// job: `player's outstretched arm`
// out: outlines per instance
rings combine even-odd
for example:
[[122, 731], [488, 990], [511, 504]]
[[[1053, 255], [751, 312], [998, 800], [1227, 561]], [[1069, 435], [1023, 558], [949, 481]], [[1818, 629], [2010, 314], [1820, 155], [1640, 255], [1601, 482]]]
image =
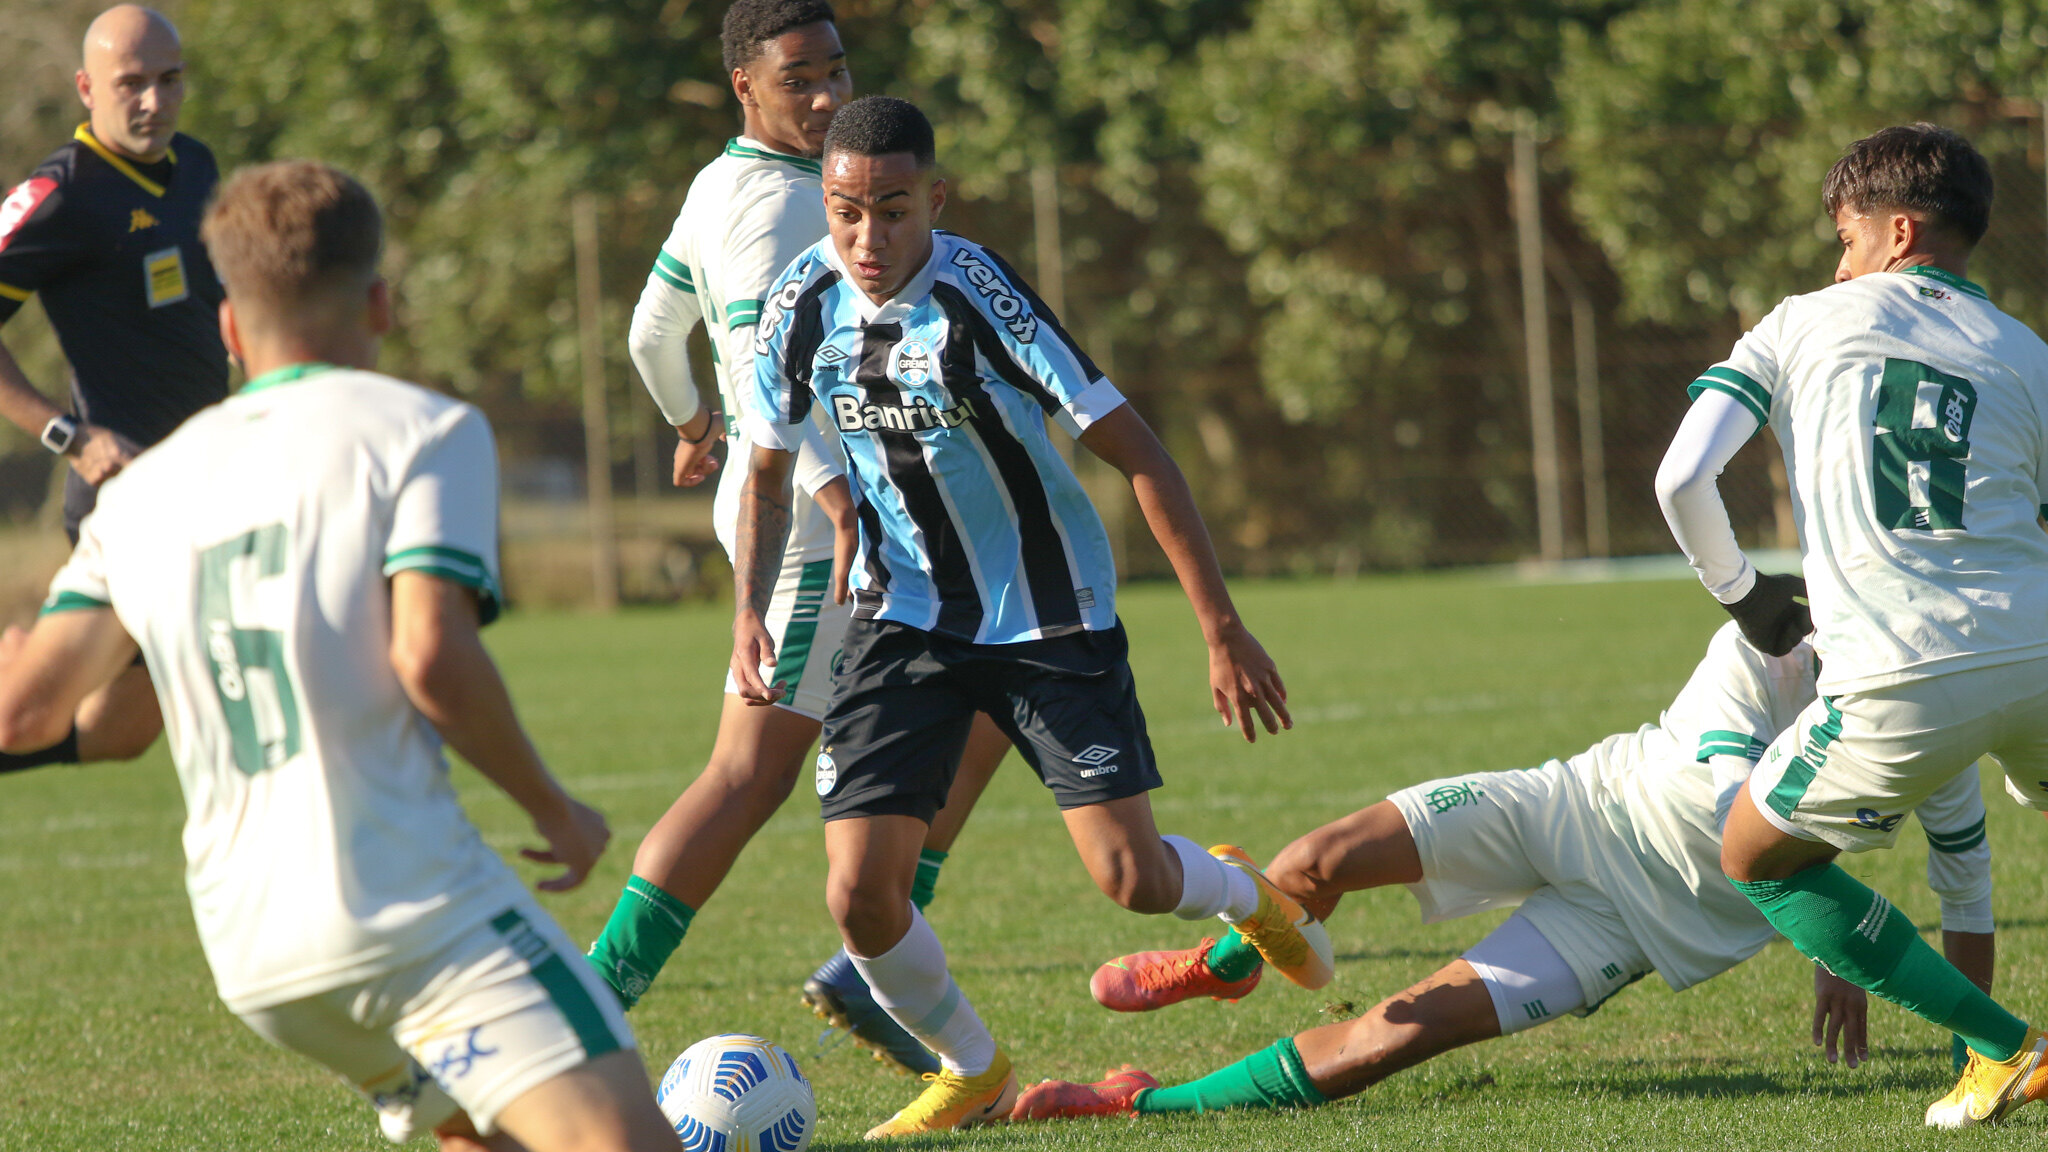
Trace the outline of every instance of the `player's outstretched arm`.
[[754, 447], [748, 478], [742, 492], [735, 550], [736, 607], [731, 668], [741, 696], [751, 705], [768, 705], [780, 698], [781, 690], [771, 687], [760, 673], [760, 666], [775, 664], [774, 644], [764, 619], [781, 566], [791, 520], [794, 453], [764, 446]]
[[830, 590], [835, 604], [845, 604], [850, 597], [849, 582], [850, 571], [858, 551], [858, 533], [857, 514], [849, 483], [843, 475], [835, 477], [813, 493], [813, 499], [833, 524], [835, 537], [834, 560]]
[[1084, 446], [1127, 477], [1150, 529], [1168, 557], [1197, 614], [1208, 647], [1213, 703], [1227, 726], [1235, 721], [1247, 742], [1255, 740], [1254, 712], [1270, 734], [1292, 726], [1283, 682], [1273, 661], [1240, 620], [1230, 598], [1212, 543], [1183, 474], [1146, 423], [1128, 403], [1093, 421], [1079, 438]]
[[55, 611], [42, 616], [32, 630], [10, 625], [0, 636], [0, 752], [25, 753], [40, 750], [64, 738], [71, 728], [79, 704], [94, 691], [115, 678], [132, 663], [137, 648], [110, 607]]
[[571, 797], [548, 771], [517, 718], [508, 691], [479, 634], [480, 621], [474, 592], [467, 587], [418, 571], [400, 571], [391, 579], [392, 627], [390, 661], [408, 697], [452, 747], [529, 814], [547, 845], [545, 849], [521, 849], [527, 859], [561, 866], [566, 870], [537, 884], [544, 891], [564, 891], [580, 885], [605, 848], [611, 835], [602, 815]]

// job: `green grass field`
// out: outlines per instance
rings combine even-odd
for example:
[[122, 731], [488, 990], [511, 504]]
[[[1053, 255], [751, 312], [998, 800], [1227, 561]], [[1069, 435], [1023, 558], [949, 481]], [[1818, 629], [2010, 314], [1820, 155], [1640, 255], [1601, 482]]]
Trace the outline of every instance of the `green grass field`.
[[[1678, 688], [1722, 615], [1688, 582], [1536, 586], [1452, 576], [1240, 587], [1240, 606], [1289, 681], [1297, 729], [1247, 748], [1209, 712], [1199, 637], [1177, 588], [1147, 585], [1124, 595], [1135, 665], [1167, 786], [1154, 797], [1161, 828], [1207, 842], [1234, 840], [1267, 857], [1297, 834], [1428, 776], [1527, 766], [1652, 719]], [[178, 787], [160, 750], [138, 765], [36, 772], [0, 783], [0, 1149], [372, 1149], [383, 1147], [368, 1110], [314, 1065], [267, 1047], [217, 1004], [182, 895]], [[2017, 1147], [2041, 1141], [2048, 1109], [2026, 1109], [2001, 1130], [1941, 1135], [1919, 1127], [1922, 1107], [1950, 1084], [1947, 1040], [1887, 1004], [1872, 1006], [1873, 1062], [1855, 1071], [1826, 1065], [1809, 1045], [1811, 968], [1780, 942], [1739, 970], [1680, 996], [1648, 979], [1594, 1015], [1448, 1055], [1337, 1106], [1311, 1112], [1005, 1126], [913, 1144], [925, 1148], [1776, 1148], [1855, 1149]], [[1405, 891], [1353, 895], [1329, 925], [1341, 959], [1335, 984], [1311, 995], [1275, 979], [1236, 1007], [1204, 1001], [1137, 1018], [1096, 1009], [1085, 988], [1094, 964], [1123, 950], [1192, 944], [1200, 926], [1124, 913], [1094, 892], [1043, 789], [1012, 757], [948, 863], [930, 914], [961, 983], [1027, 1078], [1087, 1078], [1128, 1059], [1174, 1082], [1402, 988], [1481, 936], [1497, 916], [1423, 928]], [[724, 610], [707, 606], [614, 616], [514, 615], [489, 633], [536, 739], [570, 787], [611, 815], [615, 846], [586, 888], [546, 903], [579, 941], [600, 928], [643, 832], [700, 765], [711, 744], [729, 630]], [[837, 941], [822, 904], [823, 848], [813, 799], [804, 787], [754, 843], [633, 1020], [655, 1075], [686, 1044], [717, 1031], [756, 1031], [792, 1050], [818, 1087], [819, 1147], [847, 1146], [916, 1091], [849, 1045], [823, 1051], [796, 989]], [[1997, 798], [1990, 806], [2003, 939], [1999, 986], [2022, 1014], [2041, 1012], [2048, 939], [2040, 820]], [[1898, 850], [1850, 862], [1926, 928], [1937, 919], [1921, 873], [1925, 841], [1909, 827]], [[517, 811], [460, 769], [472, 813], [501, 851], [531, 842]]]

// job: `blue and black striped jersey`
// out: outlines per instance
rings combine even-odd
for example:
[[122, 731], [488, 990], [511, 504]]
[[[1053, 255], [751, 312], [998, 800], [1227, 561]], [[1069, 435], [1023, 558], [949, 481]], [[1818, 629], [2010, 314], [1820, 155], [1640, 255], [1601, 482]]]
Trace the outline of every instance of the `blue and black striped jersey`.
[[1011, 643], [1115, 626], [1115, 569], [1106, 534], [1088, 497], [1046, 434], [1047, 416], [1074, 437], [1125, 401], [1018, 275], [995, 253], [962, 237], [935, 231], [931, 258], [891, 301], [878, 306], [849, 281], [828, 237], [799, 256], [773, 286], [756, 330], [753, 442], [793, 450], [813, 402], [823, 404], [839, 431], [858, 506], [861, 550], [852, 578], [857, 617], [889, 620], [979, 643]]

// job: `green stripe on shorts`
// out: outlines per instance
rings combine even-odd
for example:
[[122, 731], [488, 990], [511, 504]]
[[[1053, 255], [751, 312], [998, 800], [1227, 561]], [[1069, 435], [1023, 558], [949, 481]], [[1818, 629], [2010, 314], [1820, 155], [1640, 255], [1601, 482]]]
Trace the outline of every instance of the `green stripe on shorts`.
[[[490, 923], [529, 964], [530, 972], [568, 1022], [584, 1049], [586, 1058], [594, 1059], [624, 1047], [586, 988], [569, 968], [559, 953], [514, 910], [508, 910]], [[579, 957], [577, 963], [587, 963]]]
[[777, 652], [776, 673], [770, 686], [785, 690], [784, 702], [791, 702], [797, 686], [802, 680], [816, 635], [818, 618], [823, 608], [830, 580], [833, 561], [828, 559], [806, 563], [802, 569], [788, 626]]
[[1790, 761], [1783, 775], [1767, 797], [1767, 805], [1788, 821], [1814, 779], [1818, 766], [1825, 762], [1825, 751], [1841, 734], [1842, 716], [1831, 698], [1822, 698], [1828, 718], [1810, 728], [1800, 754]]

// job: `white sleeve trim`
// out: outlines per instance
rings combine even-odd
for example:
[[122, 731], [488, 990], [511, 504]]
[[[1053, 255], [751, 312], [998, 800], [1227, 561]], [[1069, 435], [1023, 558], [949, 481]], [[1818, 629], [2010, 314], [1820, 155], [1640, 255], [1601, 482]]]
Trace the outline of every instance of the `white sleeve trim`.
[[1736, 539], [1716, 482], [1729, 461], [1760, 427], [1753, 413], [1733, 396], [1721, 391], [1704, 391], [1691, 406], [1662, 461], [1655, 482], [1659, 502], [1678, 545], [1709, 591], [1724, 604], [1741, 599], [1755, 584], [1755, 571]]
[[813, 419], [806, 418], [800, 428], [802, 440], [797, 456], [794, 481], [806, 495], [814, 495], [833, 480], [845, 474], [840, 457]]
[[1095, 422], [1125, 404], [1127, 400], [1106, 377], [1094, 382], [1055, 412], [1054, 419], [1070, 436], [1077, 438]]
[[[741, 419], [744, 436], [756, 445], [788, 452], [800, 452], [804, 439], [804, 426], [809, 420], [802, 421], [797, 424], [780, 424], [769, 421], [755, 413], [748, 413]], [[739, 466], [746, 467], [746, 462], [740, 462]]]

